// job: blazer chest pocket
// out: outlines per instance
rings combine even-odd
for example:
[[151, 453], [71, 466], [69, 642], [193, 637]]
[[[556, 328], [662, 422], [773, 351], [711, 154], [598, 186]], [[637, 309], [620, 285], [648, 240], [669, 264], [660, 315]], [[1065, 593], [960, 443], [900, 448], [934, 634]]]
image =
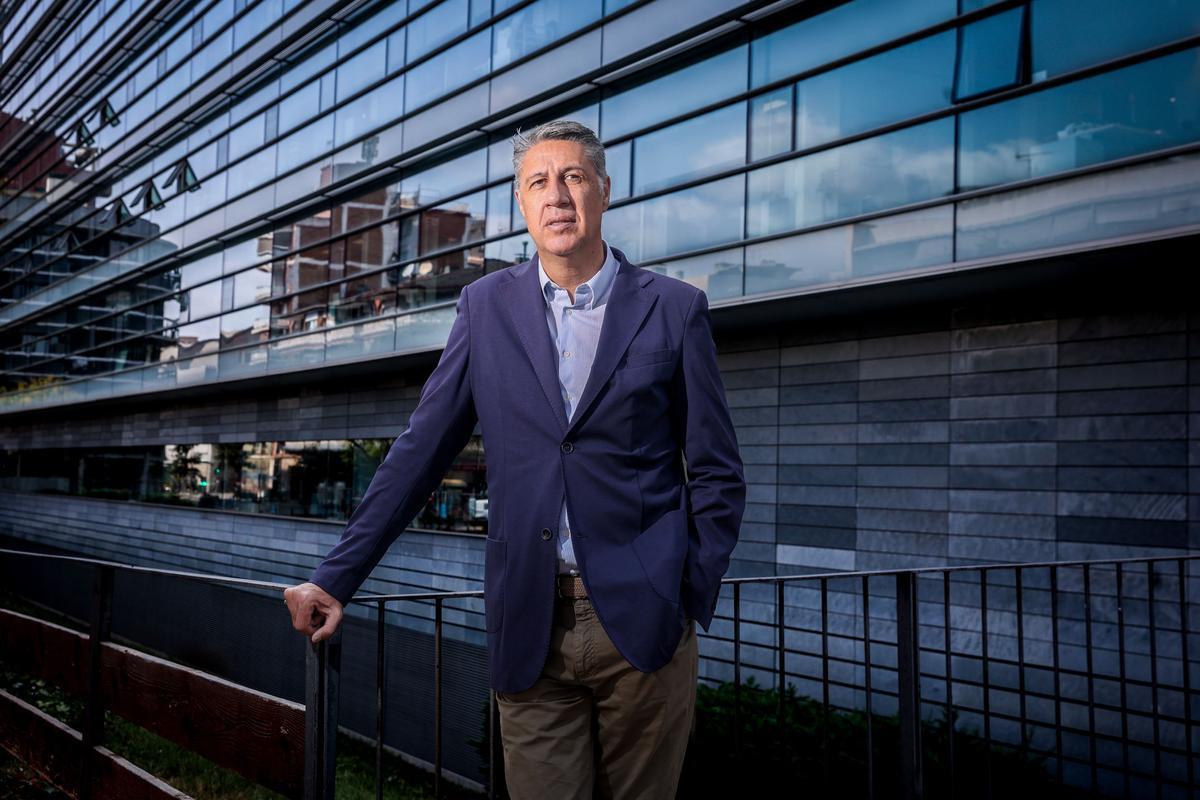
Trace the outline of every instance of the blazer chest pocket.
[[626, 369], [664, 364], [673, 362], [676, 355], [676, 350], [669, 348], [627, 353], [622, 367]]

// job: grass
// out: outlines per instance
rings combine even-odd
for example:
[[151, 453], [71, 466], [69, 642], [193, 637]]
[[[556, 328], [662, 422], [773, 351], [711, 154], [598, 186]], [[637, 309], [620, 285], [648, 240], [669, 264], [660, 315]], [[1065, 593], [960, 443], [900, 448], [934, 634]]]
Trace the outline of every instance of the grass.
[[[278, 800], [283, 797], [159, 736], [106, 711], [103, 745], [179, 790], [199, 800]], [[78, 730], [85, 703], [41, 679], [12, 669], [0, 659], [0, 687]], [[373, 800], [375, 796], [375, 747], [340, 734], [337, 744], [336, 796], [341, 800]], [[389, 800], [426, 800], [434, 797], [432, 775], [385, 751], [383, 796]], [[0, 748], [0, 800], [66, 797], [26, 766]], [[0, 593], [0, 606], [78, 629], [79, 623], [13, 597]], [[480, 796], [443, 781], [443, 797], [453, 800]]]

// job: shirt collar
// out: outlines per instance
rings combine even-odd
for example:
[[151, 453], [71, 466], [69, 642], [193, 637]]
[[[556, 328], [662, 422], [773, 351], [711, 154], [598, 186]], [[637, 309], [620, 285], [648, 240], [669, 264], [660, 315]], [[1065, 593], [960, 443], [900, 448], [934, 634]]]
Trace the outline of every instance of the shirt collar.
[[[604, 244], [606, 256], [601, 268], [593, 277], [575, 289], [575, 305], [583, 303], [582, 307], [586, 309], [595, 308], [605, 303], [619, 265], [611, 249], [605, 240]], [[552, 281], [544, 270], [539, 257], [538, 262], [539, 282], [547, 303], [551, 302], [556, 291], [563, 290], [560, 286]], [[590, 294], [590, 298], [583, 300]]]

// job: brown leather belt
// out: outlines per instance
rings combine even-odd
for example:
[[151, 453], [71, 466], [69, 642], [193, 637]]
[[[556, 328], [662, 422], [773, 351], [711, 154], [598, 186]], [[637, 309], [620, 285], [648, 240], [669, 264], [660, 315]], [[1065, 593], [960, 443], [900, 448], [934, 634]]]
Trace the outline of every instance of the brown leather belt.
[[559, 597], [572, 599], [587, 598], [585, 586], [581, 577], [567, 574], [561, 574], [557, 576], [557, 592]]

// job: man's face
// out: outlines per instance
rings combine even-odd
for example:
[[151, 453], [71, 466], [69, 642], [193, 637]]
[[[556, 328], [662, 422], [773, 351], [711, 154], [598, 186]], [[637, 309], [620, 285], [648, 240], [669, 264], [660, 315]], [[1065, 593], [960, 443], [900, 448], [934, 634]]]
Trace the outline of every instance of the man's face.
[[609, 203], [610, 180], [606, 177], [601, 181], [581, 142], [562, 140], [545, 140], [534, 145], [525, 153], [515, 191], [517, 203], [539, 252], [566, 257], [578, 251], [584, 251], [601, 237], [601, 218]]

